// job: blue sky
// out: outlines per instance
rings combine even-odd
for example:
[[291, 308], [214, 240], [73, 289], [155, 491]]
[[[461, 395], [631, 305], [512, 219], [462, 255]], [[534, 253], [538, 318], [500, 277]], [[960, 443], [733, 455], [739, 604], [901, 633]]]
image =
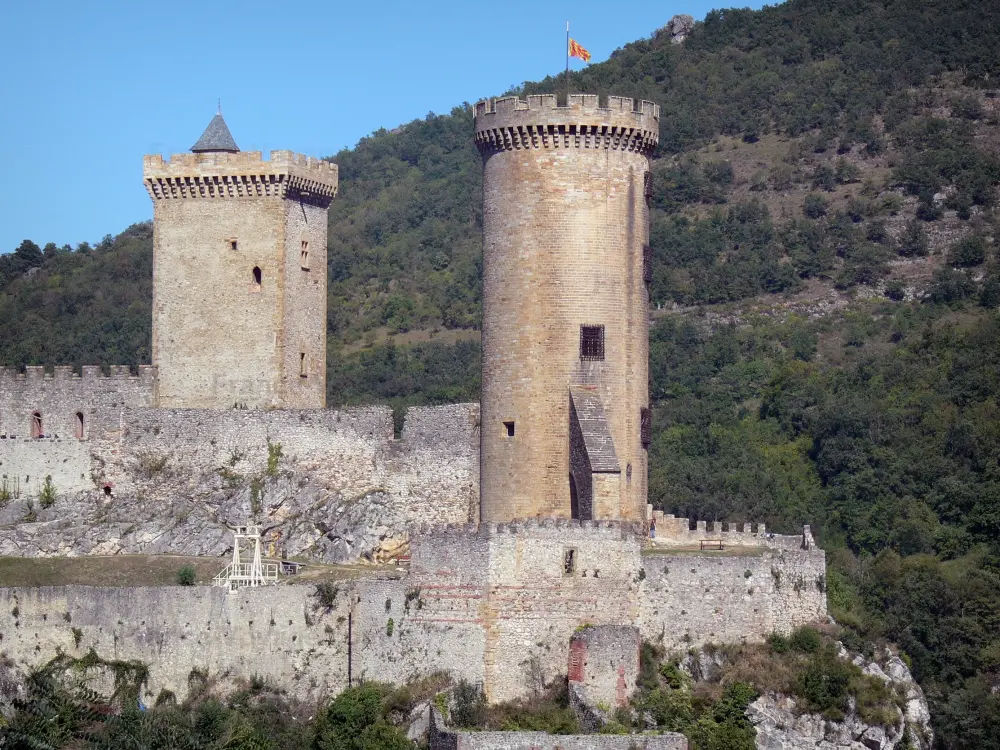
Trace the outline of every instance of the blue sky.
[[480, 2], [271, 2], [216, 0], [178, 0], [168, 3], [37, 0], [7, 5], [1, 12], [4, 62], [0, 82], [0, 151], [5, 174], [0, 186], [0, 252], [12, 251], [23, 238], [60, 244], [98, 241], [152, 215], [150, 202], [141, 184], [142, 154], [186, 152], [212, 118], [218, 97], [237, 144], [244, 150], [286, 149], [326, 157], [382, 126], [387, 128], [487, 96], [564, 69], [565, 20], [572, 22], [572, 36], [592, 52], [594, 62], [604, 61], [615, 48], [650, 34], [680, 12], [701, 19], [716, 3], [694, 0], [682, 5], [635, 0], [625, 5], [597, 1], [484, 3]]

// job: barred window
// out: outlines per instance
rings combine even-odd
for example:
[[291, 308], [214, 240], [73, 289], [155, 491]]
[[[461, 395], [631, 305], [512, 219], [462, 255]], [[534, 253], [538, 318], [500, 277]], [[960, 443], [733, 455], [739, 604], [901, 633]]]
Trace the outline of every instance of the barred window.
[[651, 415], [649, 407], [644, 407], [640, 409], [640, 438], [643, 448], [648, 448], [651, 442]]
[[605, 346], [604, 325], [581, 325], [580, 342], [580, 355], [582, 360], [601, 361], [605, 360]]
[[643, 247], [643, 277], [644, 283], [648, 284], [652, 283], [653, 277], [653, 255], [651, 246], [646, 243]]
[[651, 171], [647, 170], [644, 174], [644, 196], [647, 202], [651, 201], [653, 194], [653, 177]]

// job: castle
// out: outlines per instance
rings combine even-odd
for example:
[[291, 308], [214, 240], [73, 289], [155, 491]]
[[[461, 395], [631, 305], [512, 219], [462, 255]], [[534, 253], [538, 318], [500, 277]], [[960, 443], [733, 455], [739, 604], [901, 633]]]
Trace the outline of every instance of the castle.
[[[546, 681], [586, 671], [579, 654], [604, 648], [602, 639], [569, 642], [580, 626], [608, 627], [608, 653], [626, 654], [639, 636], [675, 650], [712, 642], [759, 640], [826, 616], [825, 559], [807, 528], [793, 536], [767, 534], [762, 525], [726, 526], [664, 516], [647, 505], [648, 390], [649, 158], [658, 138], [659, 107], [649, 102], [579, 95], [560, 106], [553, 95], [489, 100], [475, 105], [475, 139], [484, 163], [483, 404], [411, 409], [398, 439], [387, 409], [325, 410], [326, 209], [338, 190], [336, 166], [285, 152], [272, 152], [270, 161], [240, 152], [219, 114], [189, 155], [145, 157], [144, 178], [154, 204], [154, 363], [135, 375], [122, 370], [0, 372], [0, 471], [30, 484], [47, 475], [65, 493], [64, 508], [79, 508], [99, 540], [81, 548], [66, 525], [69, 512], [0, 527], [0, 551], [22, 553], [193, 551], [184, 536], [194, 514], [210, 529], [199, 553], [222, 552], [238, 510], [262, 517], [280, 549], [323, 559], [355, 559], [371, 545], [343, 532], [346, 517], [384, 541], [395, 534], [410, 546], [409, 570], [348, 580], [323, 599], [305, 585], [229, 593], [220, 589], [8, 589], [0, 592], [12, 605], [0, 614], [3, 650], [26, 665], [54, 651], [107, 653], [151, 663], [148, 690], [183, 693], [192, 668], [234, 677], [259, 673], [309, 700], [333, 693], [362, 678], [401, 682], [441, 670], [482, 684], [490, 700], [512, 699], [526, 692], [527, 676]], [[247, 490], [236, 505], [222, 489], [238, 473], [286, 494], [269, 503]], [[625, 665], [609, 683], [612, 700], [635, 687]], [[170, 520], [164, 533], [145, 535], [137, 515]], [[727, 547], [727, 555], [700, 554], [705, 542]], [[179, 512], [185, 491], [203, 499]], [[287, 467], [287, 476], [274, 478], [272, 462]], [[657, 521], [657, 540], [649, 540], [649, 519]]]

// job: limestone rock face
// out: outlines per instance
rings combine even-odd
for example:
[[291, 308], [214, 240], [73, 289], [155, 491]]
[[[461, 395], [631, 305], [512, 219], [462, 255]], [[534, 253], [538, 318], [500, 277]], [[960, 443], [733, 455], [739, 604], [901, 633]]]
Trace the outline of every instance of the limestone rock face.
[[[394, 437], [391, 410], [382, 406], [349, 410], [207, 410], [122, 409], [118, 420], [126, 429], [94, 426], [88, 440], [0, 441], [0, 461], [5, 475], [20, 477], [19, 492], [0, 506], [0, 554], [24, 557], [133, 554], [223, 555], [232, 548], [232, 528], [253, 519], [261, 525], [266, 556], [296, 556], [330, 564], [357, 560], [387, 561], [404, 553], [413, 528], [426, 524], [465, 524], [475, 517], [478, 498], [478, 405], [470, 404], [410, 409], [400, 438]], [[53, 475], [58, 497], [50, 507], [41, 507], [37, 479], [48, 472]], [[60, 473], [53, 466], [71, 466]]]
[[669, 35], [672, 43], [681, 43], [692, 30], [696, 20], [690, 15], [686, 14], [680, 14], [672, 17], [668, 23], [663, 27], [661, 31]]
[[905, 711], [899, 711], [897, 722], [888, 727], [867, 725], [852, 707], [843, 721], [827, 721], [821, 715], [798, 712], [794, 697], [769, 694], [760, 697], [748, 707], [747, 716], [757, 729], [756, 747], [761, 750], [893, 750], [906, 746], [904, 739], [909, 739], [909, 747], [927, 750], [934, 744], [928, 707], [922, 691], [899, 656], [887, 651], [879, 654], [876, 661], [870, 661], [839, 646], [840, 657], [853, 663], [865, 672], [886, 682], [905, 702]]
[[[25, 515], [23, 504], [14, 502], [0, 512], [0, 524], [11, 524], [0, 536], [0, 555], [24, 556], [145, 554], [226, 555], [232, 548], [232, 528], [251, 516], [251, 489], [232, 490], [221, 486], [217, 477], [207, 474], [199, 479], [184, 501], [165, 496], [158, 506], [127, 495], [95, 505], [92, 492], [61, 498], [53, 509], [41, 512], [36, 523], [17, 522]], [[378, 489], [352, 496], [304, 478], [280, 477], [268, 482], [263, 496], [261, 518], [268, 556], [297, 556], [330, 563], [358, 560], [387, 561], [406, 546], [410, 523], [386, 491]]]

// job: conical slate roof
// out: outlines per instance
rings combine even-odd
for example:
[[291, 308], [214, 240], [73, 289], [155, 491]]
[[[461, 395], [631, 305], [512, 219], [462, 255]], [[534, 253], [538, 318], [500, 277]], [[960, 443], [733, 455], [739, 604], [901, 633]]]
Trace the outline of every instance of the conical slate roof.
[[191, 151], [196, 153], [207, 152], [227, 152], [236, 153], [240, 150], [236, 144], [220, 112], [213, 117], [206, 129], [196, 143], [191, 147]]

